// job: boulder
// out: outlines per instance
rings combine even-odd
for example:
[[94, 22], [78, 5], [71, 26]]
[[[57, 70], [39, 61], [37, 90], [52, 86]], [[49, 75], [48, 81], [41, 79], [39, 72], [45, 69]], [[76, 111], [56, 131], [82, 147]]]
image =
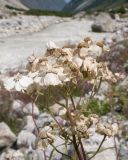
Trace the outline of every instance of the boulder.
[[12, 115], [19, 117], [22, 117], [26, 115], [27, 116], [28, 115], [32, 115], [33, 112], [33, 116], [38, 116], [40, 112], [39, 111], [38, 106], [37, 108], [36, 104], [31, 105], [33, 104], [31, 102], [26, 104], [23, 102], [17, 99], [13, 101], [12, 105], [11, 109], [12, 107]]
[[17, 140], [17, 147], [20, 148], [28, 148], [30, 150], [31, 148], [31, 151], [34, 147], [35, 149], [36, 136], [32, 133], [26, 130], [22, 130], [18, 135]]
[[25, 115], [29, 115], [33, 114], [33, 116], [38, 116], [40, 112], [39, 111], [38, 106], [37, 108], [36, 104], [31, 105], [33, 104], [32, 103], [28, 103], [28, 104], [24, 106], [23, 111], [23, 112]]
[[21, 117], [23, 116], [23, 112], [22, 112], [24, 105], [25, 104], [21, 101], [17, 99], [15, 100], [14, 100], [11, 107], [12, 115], [16, 116]]
[[58, 104], [55, 104], [49, 107], [49, 108], [51, 112], [55, 115], [57, 115], [61, 116], [65, 115], [67, 111], [66, 110], [65, 108]]
[[119, 155], [121, 160], [127, 160], [128, 158], [128, 147], [125, 142], [123, 143], [121, 143], [120, 148], [120, 150]]
[[16, 140], [16, 136], [15, 135], [11, 130], [6, 123], [2, 122], [0, 124], [0, 148], [8, 147], [12, 145]]
[[94, 22], [91, 27], [93, 32], [112, 32], [116, 30], [115, 20], [112, 19], [109, 14], [105, 13], [101, 13], [95, 18]]
[[43, 113], [41, 113], [38, 118], [36, 122], [37, 122], [37, 126], [40, 128], [41, 128], [48, 125], [53, 121], [55, 120], [51, 117], [51, 115], [45, 112]]
[[128, 90], [128, 77], [127, 77], [122, 81], [120, 82], [117, 88], [118, 88], [127, 92]]
[[[32, 116], [25, 116], [24, 119], [24, 121], [23, 121], [25, 125], [24, 128], [26, 130], [30, 132], [31, 132], [35, 131], [36, 127]], [[36, 119], [35, 120], [36, 122]]]

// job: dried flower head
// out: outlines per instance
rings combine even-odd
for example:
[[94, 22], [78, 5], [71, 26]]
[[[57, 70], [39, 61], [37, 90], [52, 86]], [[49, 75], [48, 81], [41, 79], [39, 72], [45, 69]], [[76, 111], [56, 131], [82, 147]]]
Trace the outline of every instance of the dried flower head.
[[[92, 80], [97, 78], [100, 77], [104, 80], [115, 82], [116, 82], [116, 78], [108, 68], [106, 63], [99, 63], [96, 61], [96, 57], [93, 55], [97, 55], [99, 56], [102, 52], [101, 45], [102, 47], [101, 43], [98, 43], [98, 46], [92, 43], [92, 41], [88, 36], [87, 38], [86, 38], [79, 44], [78, 45], [78, 49], [74, 48], [75, 49], [65, 48], [60, 48], [56, 46], [54, 42], [49, 42], [47, 45], [47, 50], [44, 56], [42, 56], [38, 57], [33, 55], [28, 58], [28, 62], [27, 67], [28, 71], [27, 75], [20, 75], [16, 81], [16, 77], [13, 77], [9, 80], [5, 81], [5, 88], [9, 90], [14, 89], [19, 90], [17, 91], [26, 90], [31, 87], [29, 86], [35, 86], [35, 82], [37, 88], [44, 87], [61, 85], [62, 86], [66, 85], [70, 81], [76, 84], [78, 79], [85, 79]], [[77, 54], [76, 52], [77, 49]], [[9, 81], [9, 86], [8, 84]]]
[[37, 143], [37, 148], [39, 149], [43, 149], [47, 148], [48, 145], [53, 143], [55, 139], [55, 137], [52, 133], [52, 129], [50, 127], [46, 127], [44, 128], [40, 131], [38, 136], [39, 138], [38, 142]]
[[97, 132], [103, 135], [109, 136], [107, 137], [114, 136], [116, 133], [117, 135], [118, 129], [118, 125], [116, 123], [112, 124], [107, 123], [103, 124], [105, 123], [98, 123], [97, 126]]

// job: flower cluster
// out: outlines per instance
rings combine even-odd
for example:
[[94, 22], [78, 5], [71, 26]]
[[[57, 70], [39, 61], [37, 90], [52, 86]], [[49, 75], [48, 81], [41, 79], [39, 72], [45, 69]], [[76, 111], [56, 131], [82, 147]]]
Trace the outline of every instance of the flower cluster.
[[106, 124], [102, 123], [98, 123], [97, 126], [97, 131], [98, 133], [109, 137], [112, 136], [116, 135], [118, 132], [118, 124], [116, 123], [111, 124], [109, 123], [104, 123]]
[[60, 48], [58, 47], [52, 42], [47, 43], [47, 48], [46, 52], [44, 56], [37, 57], [33, 55], [28, 58], [28, 62], [27, 67], [28, 72], [27, 75], [18, 75], [7, 80], [5, 80], [5, 85], [4, 85], [7, 90], [12, 90], [14, 89], [18, 91], [25, 90], [30, 86], [34, 84], [38, 85], [43, 88], [43, 87], [52, 86], [63, 85], [70, 81], [74, 82], [72, 83], [77, 83], [77, 78], [84, 79], [94, 79], [98, 77], [102, 77], [103, 80], [110, 80], [114, 82], [116, 81], [116, 79], [112, 72], [108, 70], [107, 65], [107, 64], [101, 62], [97, 62], [96, 57], [100, 56], [103, 52], [103, 51], [107, 51], [107, 49], [104, 44], [103, 42], [98, 42], [94, 44], [91, 39], [87, 37], [74, 48], [73, 49], [69, 48]]
[[87, 117], [83, 116], [85, 115], [80, 115], [78, 119], [77, 117], [76, 124], [76, 130], [77, 134], [79, 137], [88, 139], [90, 136], [89, 129], [93, 124], [97, 124], [99, 120], [99, 117], [95, 114], [91, 114]]

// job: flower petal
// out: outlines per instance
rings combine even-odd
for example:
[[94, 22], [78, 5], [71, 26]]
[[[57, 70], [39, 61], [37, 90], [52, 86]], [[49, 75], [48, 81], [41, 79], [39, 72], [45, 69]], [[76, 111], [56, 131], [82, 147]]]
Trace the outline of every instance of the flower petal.
[[4, 81], [4, 87], [8, 90], [10, 90], [14, 88], [15, 87], [15, 83], [14, 78], [10, 78]]
[[24, 89], [19, 83], [18, 81], [15, 85], [16, 92], [17, 91], [22, 91]]
[[24, 76], [19, 80], [19, 84], [24, 88], [26, 88], [33, 83], [33, 79], [29, 77], [25, 76]]
[[56, 85], [60, 85], [61, 83], [61, 81], [59, 79], [58, 75], [57, 75], [53, 73], [49, 73], [45, 75], [47, 76], [44, 77], [44, 84], [47, 86], [51, 85], [55, 86]]

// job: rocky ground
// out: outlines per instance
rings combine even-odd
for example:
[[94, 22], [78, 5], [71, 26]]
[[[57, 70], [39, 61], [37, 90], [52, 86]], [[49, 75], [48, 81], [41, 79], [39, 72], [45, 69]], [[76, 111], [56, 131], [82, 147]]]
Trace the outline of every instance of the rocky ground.
[[[2, 70], [10, 68], [15, 68], [24, 64], [28, 56], [34, 53], [35, 54], [41, 54], [45, 49], [46, 42], [47, 42], [51, 40], [53, 41], [59, 45], [70, 45], [74, 44], [84, 38], [88, 36], [95, 40], [102, 39], [106, 38], [111, 44], [111, 39], [112, 37], [116, 37], [116, 29], [114, 28], [118, 27], [118, 31], [120, 35], [121, 29], [127, 29], [127, 20], [122, 20], [124, 21], [118, 20], [110, 20], [113, 22], [112, 24], [108, 23], [104, 25], [104, 23], [100, 22], [102, 27], [103, 25], [104, 29], [106, 25], [106, 32], [101, 32], [97, 33], [92, 31], [91, 28], [92, 23], [93, 24], [94, 20], [91, 18], [84, 18], [86, 17], [81, 18], [77, 17], [78, 18], [64, 18], [64, 19], [56, 17], [34, 17], [30, 16], [28, 17], [24, 16], [21, 16], [17, 17], [13, 17], [10, 19], [1, 19], [0, 22], [0, 58], [1, 56], [0, 63], [0, 69]], [[113, 26], [113, 33], [112, 30], [108, 31], [109, 27], [108, 28], [109, 25]], [[117, 36], [119, 37], [118, 39], [122, 37]], [[10, 61], [7, 60], [9, 59]]]
[[[44, 54], [46, 42], [50, 40], [54, 41], [58, 46], [70, 46], [74, 45], [79, 41], [88, 36], [95, 40], [99, 40], [104, 39], [107, 45], [110, 46], [111, 50], [110, 54], [103, 57], [101, 59], [107, 61], [110, 68], [113, 72], [121, 72], [125, 74], [125, 79], [118, 83], [116, 89], [118, 90], [121, 86], [122, 95], [126, 94], [125, 97], [127, 100], [127, 92], [125, 91], [128, 85], [127, 70], [127, 50], [128, 46], [127, 41], [121, 43], [117, 45], [119, 41], [126, 40], [128, 33], [128, 23], [127, 19], [121, 19], [118, 17], [114, 20], [111, 19], [111, 24], [103, 24], [106, 22], [100, 20], [100, 28], [95, 17], [83, 17], [68, 18], [48, 17], [44, 16], [38, 17], [28, 16], [21, 16], [4, 19], [0, 19], [0, 62], [1, 80], [4, 75], [2, 73], [6, 71], [16, 71], [14, 69], [21, 68], [26, 62], [27, 57], [33, 53], [38, 54]], [[36, 141], [37, 139], [36, 134], [37, 130], [32, 117], [32, 104], [29, 98], [14, 92], [12, 96], [7, 91], [0, 90], [0, 107], [2, 107], [0, 121], [0, 160], [23, 160], [28, 158], [31, 160], [44, 160], [44, 153], [39, 149], [35, 149]], [[120, 106], [126, 101], [119, 96], [118, 97], [117, 93], [114, 95], [115, 101], [113, 114], [109, 113], [101, 118], [105, 119], [114, 120], [119, 120], [120, 132], [118, 136], [117, 144], [120, 160], [128, 160], [128, 120], [121, 120], [116, 117], [116, 113], [119, 112]], [[115, 143], [113, 138], [109, 138], [104, 144], [103, 148], [110, 148], [96, 155], [95, 160], [116, 160]], [[39, 128], [40, 127], [46, 127], [53, 123], [54, 119], [47, 113], [41, 111], [35, 103], [34, 108], [34, 118]], [[96, 135], [84, 144], [87, 148], [87, 151], [94, 151], [100, 143], [102, 137]], [[66, 113], [57, 103], [56, 105], [50, 107], [57, 120], [66, 125], [66, 122], [59, 117]], [[105, 101], [106, 97], [106, 94], [110, 88], [107, 84], [103, 84], [97, 97]], [[65, 159], [65, 157], [55, 151], [52, 160], [56, 160]], [[54, 145], [57, 146], [62, 144], [64, 141], [57, 136]], [[49, 146], [45, 155], [49, 156], [53, 148]], [[100, 29], [100, 32], [94, 32], [94, 27]], [[66, 152], [62, 145], [58, 150]], [[69, 151], [72, 152], [72, 146], [69, 146]], [[127, 112], [127, 110], [123, 110], [123, 114]], [[125, 103], [126, 109], [128, 104]], [[9, 120], [5, 118], [9, 116]], [[111, 25], [111, 28], [108, 26]]]

